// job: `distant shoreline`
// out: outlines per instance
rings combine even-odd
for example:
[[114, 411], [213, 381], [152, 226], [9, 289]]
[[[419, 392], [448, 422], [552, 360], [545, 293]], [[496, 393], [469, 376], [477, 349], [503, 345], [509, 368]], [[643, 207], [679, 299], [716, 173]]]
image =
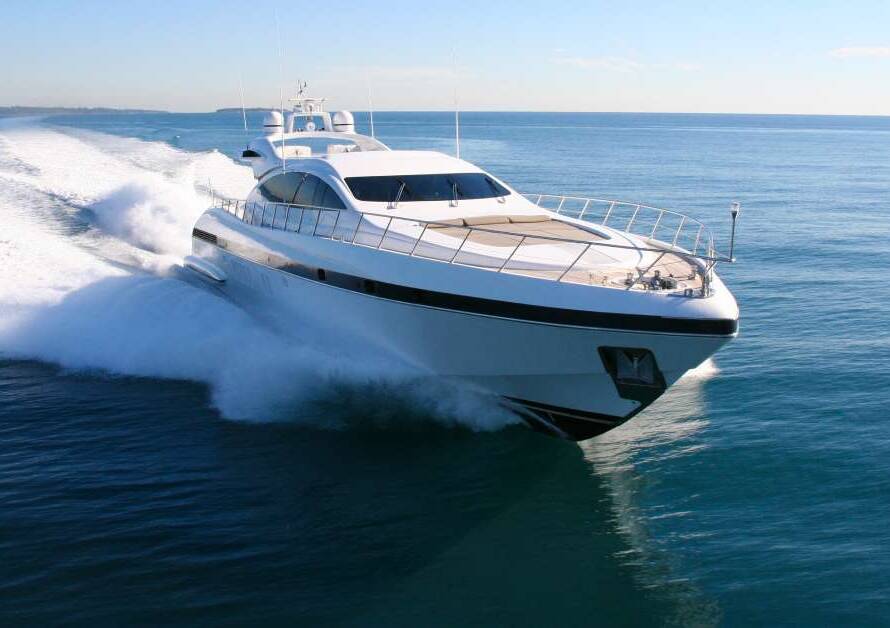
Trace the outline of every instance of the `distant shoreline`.
[[0, 116], [21, 116], [44, 115], [67, 114], [87, 115], [117, 113], [135, 114], [158, 113], [169, 113], [161, 110], [141, 109], [123, 109], [100, 107], [46, 107], [24, 106], [0, 106]]
[[[693, 113], [687, 112], [660, 112], [568, 111], [476, 110], [468, 109], [461, 112], [465, 114], [576, 114], [659, 116], [695, 116], [724, 117], [739, 116], [762, 117], [810, 117], [833, 118], [886, 118], [890, 116], [877, 114], [821, 114], [799, 113], [752, 113], [718, 112]], [[241, 107], [225, 107], [210, 111], [172, 112], [167, 110], [102, 107], [0, 106], [0, 117], [60, 115], [64, 114], [79, 115], [123, 114], [164, 114], [168, 115], [183, 114], [242, 113]], [[450, 110], [377, 110], [377, 114], [428, 113], [454, 114]], [[251, 113], [263, 113], [277, 108], [273, 107], [246, 107], [245, 111]], [[367, 113], [362, 110], [352, 110], [356, 113]]]

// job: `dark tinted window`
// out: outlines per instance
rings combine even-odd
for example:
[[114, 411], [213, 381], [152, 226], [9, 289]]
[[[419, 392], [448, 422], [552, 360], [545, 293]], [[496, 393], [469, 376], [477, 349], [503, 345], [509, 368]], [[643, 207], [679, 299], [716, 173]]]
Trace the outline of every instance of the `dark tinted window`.
[[351, 177], [345, 179], [347, 185], [355, 198], [365, 201], [387, 202], [392, 201], [396, 198], [400, 185], [400, 179], [396, 177]]
[[318, 178], [312, 175], [307, 175], [303, 183], [300, 187], [297, 193], [296, 198], [293, 203], [300, 205], [315, 206], [314, 199], [317, 186], [320, 184], [324, 185]]
[[337, 193], [330, 186], [324, 185], [325, 191], [320, 205], [325, 208], [342, 209], [346, 207]]
[[389, 176], [357, 177], [346, 178], [346, 183], [355, 197], [362, 201], [391, 202], [399, 198], [400, 202], [431, 201], [491, 198], [510, 195], [509, 191], [489, 177], [480, 173], [455, 173], [447, 174]]
[[509, 195], [509, 191], [489, 177], [479, 174], [459, 174], [451, 176], [457, 182], [458, 196], [459, 199], [480, 199], [505, 196]]
[[316, 184], [315, 191], [313, 198], [312, 205], [318, 207], [323, 206], [323, 200], [326, 190], [329, 189], [329, 186], [319, 179]]
[[303, 173], [290, 172], [272, 177], [260, 186], [260, 192], [265, 200], [272, 202], [292, 203], [296, 193], [305, 176]]
[[291, 172], [272, 177], [260, 186], [259, 190], [265, 201], [339, 209], [346, 207], [338, 195], [332, 188], [317, 177], [309, 174]]

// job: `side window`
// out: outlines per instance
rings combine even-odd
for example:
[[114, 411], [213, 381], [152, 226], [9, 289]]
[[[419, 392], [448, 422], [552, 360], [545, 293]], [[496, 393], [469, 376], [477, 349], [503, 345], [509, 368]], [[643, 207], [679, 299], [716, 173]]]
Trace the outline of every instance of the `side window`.
[[308, 176], [303, 173], [290, 172], [274, 176], [266, 181], [260, 188], [260, 192], [264, 199], [271, 202], [288, 203], [292, 203], [294, 198], [303, 182], [304, 178]]
[[303, 183], [298, 190], [295, 198], [292, 202], [298, 205], [310, 206], [314, 205], [316, 187], [320, 184], [324, 185], [317, 177], [307, 174]]
[[345, 205], [333, 188], [323, 183], [325, 189], [322, 200], [320, 204], [322, 207], [334, 209], [344, 209]]
[[324, 182], [319, 179], [317, 182], [313, 199], [312, 205], [319, 207], [323, 207], [323, 199], [325, 192], [328, 187]]

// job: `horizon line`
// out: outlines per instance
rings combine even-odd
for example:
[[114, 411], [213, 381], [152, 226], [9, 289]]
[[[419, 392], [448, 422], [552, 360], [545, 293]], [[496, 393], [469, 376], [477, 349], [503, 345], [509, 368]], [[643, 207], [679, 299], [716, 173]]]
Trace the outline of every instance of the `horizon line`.
[[[509, 109], [462, 109], [460, 113], [479, 113], [572, 114], [635, 115], [695, 115], [718, 116], [771, 116], [828, 117], [854, 117], [887, 118], [890, 114], [858, 113], [803, 113], [781, 112], [746, 112], [712, 111], [701, 112], [687, 111], [623, 111], [552, 109], [546, 110]], [[112, 112], [129, 113], [194, 114], [208, 114], [231, 111], [241, 111], [241, 106], [225, 106], [210, 110], [170, 110], [145, 107], [84, 106], [32, 105], [0, 105], [0, 112], [7, 110], [38, 110], [43, 109], [75, 112], [79, 111], [102, 110]], [[433, 113], [454, 114], [454, 109], [375, 109], [374, 113]], [[278, 110], [278, 107], [265, 107], [251, 106], [244, 109], [252, 112]], [[364, 109], [350, 109], [354, 113], [369, 113]]]
[[[462, 109], [459, 113], [544, 113], [577, 114], [630, 115], [685, 115], [708, 116], [782, 116], [852, 118], [890, 118], [890, 113], [815, 113], [712, 111], [617, 111], [566, 109]], [[148, 107], [112, 107], [104, 105], [86, 106], [42, 105], [0, 105], [0, 112], [11, 109], [26, 110], [37, 110], [44, 109], [75, 112], [100, 110], [112, 112], [131, 113], [194, 114], [206, 114], [241, 110], [241, 106], [227, 107], [205, 110], [184, 110], [156, 109]], [[454, 109], [375, 109], [373, 113], [439, 113], [453, 115]], [[245, 107], [245, 111], [278, 111], [278, 107]], [[367, 109], [347, 109], [354, 113], [368, 113]]]

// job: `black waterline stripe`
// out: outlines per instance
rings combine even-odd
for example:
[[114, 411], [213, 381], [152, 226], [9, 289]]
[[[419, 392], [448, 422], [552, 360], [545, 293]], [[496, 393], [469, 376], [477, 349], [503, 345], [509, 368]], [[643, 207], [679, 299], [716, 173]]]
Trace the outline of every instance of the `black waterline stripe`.
[[513, 397], [505, 396], [504, 399], [524, 407], [529, 410], [544, 413], [551, 414], [558, 418], [567, 418], [591, 421], [608, 425], [614, 427], [625, 421], [625, 417], [609, 415], [580, 410], [571, 409], [538, 402], [530, 401]]
[[629, 331], [655, 332], [700, 335], [727, 336], [738, 332], [738, 321], [734, 319], [691, 319], [629, 314], [621, 314], [576, 310], [509, 302], [427, 290], [372, 280], [335, 271], [307, 266], [277, 255], [260, 253], [250, 248], [220, 239], [216, 243], [203, 236], [217, 237], [212, 234], [195, 229], [193, 235], [250, 261], [295, 275], [355, 292], [361, 292], [390, 300], [451, 310], [534, 322]]

